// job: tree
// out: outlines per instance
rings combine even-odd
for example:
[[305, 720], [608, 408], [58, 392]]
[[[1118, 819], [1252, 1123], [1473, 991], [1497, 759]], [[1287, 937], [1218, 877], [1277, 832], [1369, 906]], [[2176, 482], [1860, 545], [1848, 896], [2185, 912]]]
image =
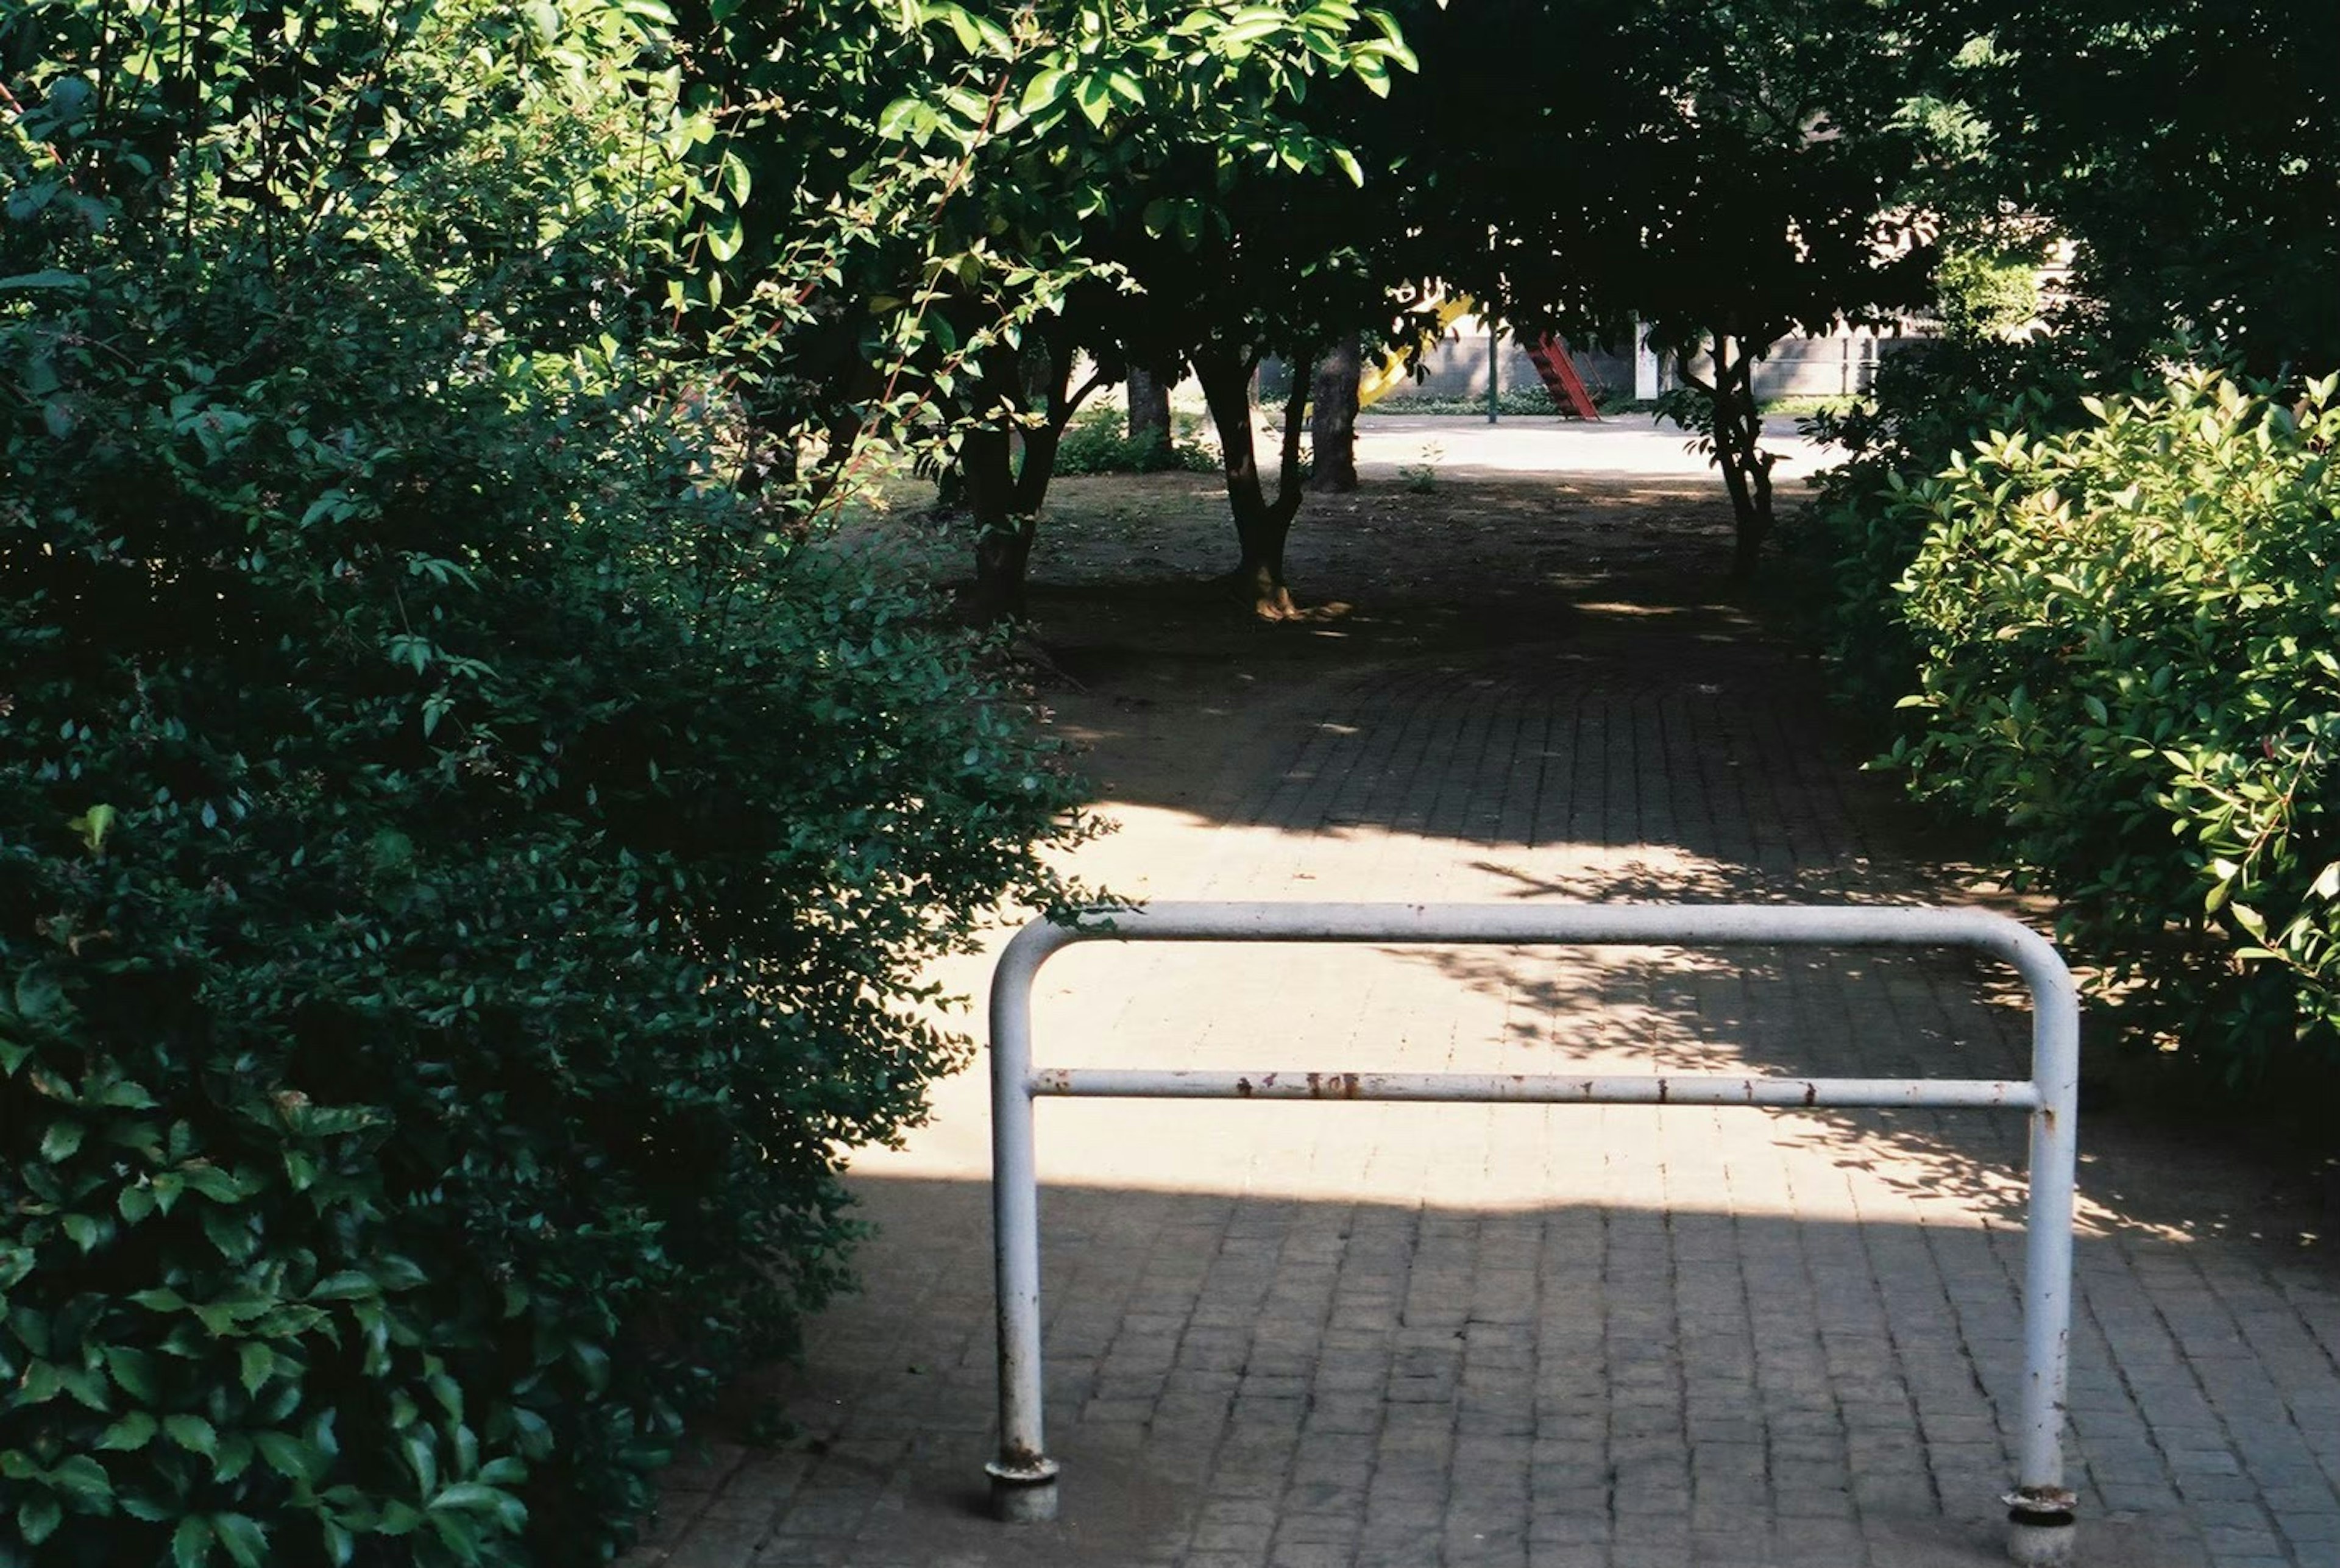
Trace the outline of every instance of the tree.
[[2259, 373], [2340, 367], [2340, 175], [2318, 151], [2340, 124], [2340, 80], [2332, 68], [2332, 17], [2261, 0], [2200, 5], [2183, 0], [2019, 0], [2013, 4], [1938, 0], [1923, 8], [1925, 48], [1957, 64], [1941, 86], [1941, 107], [1964, 121], [1972, 149], [1963, 169], [1970, 203], [2034, 213], [2079, 246], [2072, 280], [2085, 326], [2145, 363], [2176, 332]]
[[[1131, 5], [1074, 0], [1012, 9], [922, 0], [901, 32], [818, 76], [790, 46], [791, 29], [815, 0], [752, 0], [703, 28], [703, 75], [729, 129], [714, 186], [744, 192], [740, 223], [723, 247], [761, 311], [777, 302], [795, 321], [771, 342], [778, 360], [828, 366], [810, 385], [767, 376], [762, 385], [787, 392], [764, 416], [780, 442], [839, 452], [873, 420], [917, 429], [962, 471], [977, 534], [976, 603], [984, 615], [1016, 613], [1056, 441], [1086, 396], [1134, 362], [1170, 365], [1180, 344], [1155, 356], [1125, 348], [1121, 322], [1135, 285], [1125, 246], [1195, 187], [1267, 164], [1304, 172], [1334, 167], [1336, 150], [1292, 116], [1310, 81], [1353, 73], [1385, 75], [1394, 34], [1344, 0], [1323, 0], [1297, 12], [1263, 4], [1233, 9], [1170, 0]], [[856, 203], [865, 209], [842, 253], [809, 271], [779, 239], [788, 214]], [[1106, 373], [1073, 382], [1081, 352]], [[1188, 226], [1177, 243], [1199, 243], [1202, 228]]]
[[[1719, 6], [1700, 0], [1581, 0], [1558, 5], [1518, 0], [1491, 7], [1409, 10], [1404, 23], [1421, 60], [1424, 91], [1396, 95], [1392, 114], [1360, 123], [1357, 133], [1403, 201], [1416, 263], [1523, 329], [1612, 339], [1639, 317], [1695, 397], [1679, 405], [1720, 466], [1739, 521], [1738, 569], [1750, 570], [1772, 524], [1768, 468], [1752, 389], [1753, 367], [1779, 339], [1924, 300], [1929, 252], [1905, 195], [1928, 148], [1919, 125], [1900, 113], [1914, 86], [1893, 5], [1861, 0], [1760, 0]], [[1533, 91], [1522, 91], [1515, 62], [1537, 61]]]
[[[1379, 102], [1414, 58], [1391, 21], [1374, 13], [1379, 42], [1357, 70], [1308, 96], [1304, 133], [1283, 132], [1264, 149], [1272, 156], [1238, 164], [1195, 162], [1172, 167], [1111, 253], [1136, 287], [1117, 315], [1116, 342], [1133, 362], [1183, 357], [1202, 389], [1220, 442], [1225, 486], [1238, 549], [1230, 583], [1264, 619], [1284, 619], [1299, 613], [1284, 570], [1290, 529], [1307, 491], [1300, 442], [1315, 366], [1327, 347], [1365, 333], [1376, 340], [1413, 335], [1392, 234], [1402, 215], [1348, 148], [1358, 102]], [[1254, 434], [1251, 390], [1262, 364], [1272, 357], [1283, 362], [1290, 378], [1275, 419], [1273, 457], [1264, 461]]]
[[[1284, 558], [1291, 528], [1308, 489], [1300, 455], [1304, 417], [1323, 344], [1400, 312], [1393, 296], [1359, 248], [1344, 243], [1325, 252], [1317, 247], [1339, 227], [1305, 216], [1310, 196], [1326, 196], [1270, 174], [1251, 189], [1232, 193], [1226, 203], [1227, 233], [1218, 245], [1173, 253], [1161, 250], [1132, 268], [1146, 283], [1149, 302], [1172, 306], [1167, 320], [1185, 324], [1185, 353], [1212, 413], [1222, 449], [1224, 476], [1239, 551], [1231, 583], [1263, 619], [1287, 619], [1301, 613], [1285, 577]], [[1275, 431], [1274, 493], [1267, 490], [1252, 421], [1252, 387], [1262, 362], [1272, 356], [1283, 361], [1288, 378]], [[1345, 206], [1335, 193], [1329, 203], [1335, 212]]]
[[[2340, 265], [2340, 187], [2327, 165], [2296, 153], [2333, 122], [2334, 89], [2319, 30], [2259, 0], [2233, 4], [1929, 0], [1906, 7], [1913, 54], [1937, 64], [1909, 111], [1941, 155], [1919, 170], [1919, 193], [1944, 223], [1940, 334], [1886, 361], [1864, 402], [1820, 422], [1841, 461], [1821, 475], [1806, 531], [1806, 559], [1827, 568], [1820, 615], [1838, 687], [1884, 719], [1919, 683], [1921, 641], [1901, 588], [1926, 542], [1937, 476], [2015, 431], [2032, 451], [2098, 422], [2102, 409], [2159, 394], [2172, 361], [2235, 362], [2264, 372], [2340, 366], [2331, 275]], [[2029, 334], [1988, 330], [2030, 315], [2031, 274], [2051, 235], [2078, 243], [2075, 266], [2038, 304], [2051, 330]]]

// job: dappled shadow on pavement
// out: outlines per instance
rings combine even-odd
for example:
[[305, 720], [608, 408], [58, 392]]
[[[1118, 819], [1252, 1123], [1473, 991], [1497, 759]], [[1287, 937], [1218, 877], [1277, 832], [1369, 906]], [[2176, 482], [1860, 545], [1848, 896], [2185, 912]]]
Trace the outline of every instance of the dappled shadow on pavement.
[[[1054, 1185], [1043, 1196], [1051, 1451], [1065, 1465], [1063, 1522], [1011, 1531], [980, 1512], [996, 1394], [982, 1186], [877, 1180], [863, 1188], [885, 1231], [870, 1255], [868, 1292], [816, 1325], [811, 1371], [763, 1384], [797, 1430], [770, 1448], [715, 1444], [681, 1492], [650, 1562], [704, 1563], [1218, 1568], [1302, 1563], [1357, 1568], [1646, 1561], [1724, 1568], [1827, 1563], [1894, 1568], [1993, 1563], [2019, 1372], [2012, 1238], [2000, 1230], [1842, 1222], [1705, 1208], [1549, 1206], [1484, 1214], [1442, 1206]], [[2340, 1396], [2333, 1367], [2284, 1362], [2243, 1276], [2206, 1274], [2232, 1333], [2288, 1372], [2249, 1429], [2219, 1423], [2199, 1387], [2181, 1391], [2162, 1375], [2205, 1325], [2162, 1315], [2184, 1247], [2138, 1260], [2099, 1240], [2083, 1245], [2072, 1444], [2093, 1562], [2147, 1568], [2212, 1562], [2212, 1521], [2268, 1502], [2236, 1475], [2311, 1447], [2305, 1432]]]

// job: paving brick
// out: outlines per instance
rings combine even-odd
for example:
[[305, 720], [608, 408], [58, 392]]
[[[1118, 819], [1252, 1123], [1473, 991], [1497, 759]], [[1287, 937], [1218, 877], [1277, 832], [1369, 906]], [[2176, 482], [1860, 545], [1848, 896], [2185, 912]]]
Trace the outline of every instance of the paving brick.
[[[1052, 1445], [1065, 1470], [1063, 1523], [1019, 1534], [975, 1514], [991, 1404], [984, 1087], [973, 1076], [939, 1086], [932, 1124], [858, 1162], [853, 1186], [881, 1229], [863, 1258], [871, 1284], [810, 1325], [808, 1367], [772, 1384], [803, 1437], [773, 1452], [719, 1447], [670, 1479], [669, 1518], [627, 1568], [1724, 1568], [1960, 1560], [2008, 1483], [2020, 1376], [2020, 1118], [1930, 1113], [1772, 1113], [1673, 1107], [1052, 1104], [1040, 1113]], [[1323, 682], [1275, 766], [1229, 776], [1189, 814], [1125, 809], [1126, 831], [1103, 847], [1155, 898], [1792, 899], [1895, 903], [1952, 897], [1833, 749], [1806, 667], [1758, 641], [1716, 650], [1626, 630], [1604, 646], [1445, 654]], [[1985, 968], [1955, 958], [1874, 952], [1170, 948], [1067, 954], [1048, 969], [1035, 1005], [1043, 1059], [1195, 1067], [2021, 1076], [2025, 1022]], [[2077, 1246], [2070, 1463], [2090, 1504], [2220, 1568], [2340, 1563], [2340, 1293], [2326, 1258], [2268, 1253], [2214, 1227], [2217, 1159], [2132, 1126], [2097, 1149], [2083, 1117], [2091, 1220]]]

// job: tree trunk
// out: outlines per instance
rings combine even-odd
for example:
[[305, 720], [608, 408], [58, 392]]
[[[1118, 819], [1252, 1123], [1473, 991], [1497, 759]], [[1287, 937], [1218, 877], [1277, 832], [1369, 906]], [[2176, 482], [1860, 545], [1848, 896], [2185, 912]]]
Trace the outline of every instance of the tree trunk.
[[1053, 420], [1049, 423], [1026, 427], [1020, 431], [1022, 452], [1015, 478], [1011, 501], [1014, 511], [1020, 515], [1036, 516], [1044, 503], [1054, 472], [1054, 466], [1066, 425]]
[[1733, 575], [1742, 581], [1751, 578], [1773, 525], [1770, 471], [1776, 455], [1761, 451], [1760, 412], [1751, 386], [1755, 355], [1743, 339], [1719, 334], [1716, 345], [1717, 375], [1714, 389], [1717, 454], [1730, 487], [1737, 523]]
[[1128, 408], [1127, 434], [1132, 444], [1155, 443], [1166, 448], [1174, 440], [1169, 401], [1170, 380], [1133, 363], [1127, 371], [1126, 392]]
[[1021, 511], [1016, 504], [1020, 476], [1015, 471], [1012, 442], [1006, 428], [988, 428], [970, 432], [962, 439], [958, 464], [964, 481], [964, 496], [977, 531], [975, 545], [975, 577], [970, 609], [976, 619], [987, 623], [1024, 616], [1026, 609], [1026, 572], [1036, 531], [1036, 512]]
[[1757, 355], [1743, 337], [1720, 331], [1713, 335], [1711, 382], [1698, 378], [1690, 349], [1678, 355], [1678, 370], [1684, 383], [1706, 396], [1710, 412], [1713, 460], [1720, 471], [1733, 505], [1736, 531], [1732, 575], [1742, 581], [1753, 576], [1774, 522], [1770, 471], [1778, 457], [1762, 450], [1760, 415], [1752, 389], [1752, 372]]
[[[1078, 407], [1102, 382], [1095, 373], [1076, 392], [1069, 383], [1074, 358], [1066, 342], [1043, 341], [1035, 347], [1046, 362], [1019, 362], [1012, 375], [994, 377], [985, 390], [993, 405], [1004, 410], [1003, 422], [971, 432], [962, 439], [958, 457], [965, 501], [977, 529], [972, 611], [985, 622], [1021, 617], [1026, 613], [1026, 570], [1063, 434]], [[1021, 412], [1038, 415], [1030, 423], [1016, 419]]]
[[1358, 412], [1362, 367], [1359, 337], [1352, 334], [1329, 347], [1316, 370], [1312, 389], [1311, 432], [1314, 463], [1308, 488], [1320, 494], [1353, 491], [1359, 486], [1355, 462], [1355, 423]]
[[1251, 418], [1250, 384], [1258, 359], [1215, 348], [1198, 351], [1192, 359], [1223, 448], [1225, 484], [1241, 553], [1234, 579], [1262, 619], [1291, 619], [1298, 613], [1284, 577], [1284, 560], [1290, 527], [1304, 493], [1299, 473], [1300, 430], [1314, 365], [1295, 362], [1283, 422], [1277, 492], [1272, 501], [1265, 495], [1258, 468]]

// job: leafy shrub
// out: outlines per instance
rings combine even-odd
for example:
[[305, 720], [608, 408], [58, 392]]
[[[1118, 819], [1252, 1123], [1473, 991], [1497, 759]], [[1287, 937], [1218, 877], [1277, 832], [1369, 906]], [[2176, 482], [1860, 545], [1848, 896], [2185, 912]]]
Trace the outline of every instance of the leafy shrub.
[[[1065, 830], [1072, 794], [978, 650], [937, 631], [920, 597], [798, 540], [788, 497], [729, 490], [725, 401], [646, 333], [626, 277], [660, 218], [660, 148], [682, 143], [636, 57], [640, 6], [445, 0], [392, 28], [326, 7], [270, 32], [227, 3], [138, 10], [62, 1], [0, 15], [0, 61], [25, 113], [0, 154], [11, 219], [0, 231], [0, 1563], [14, 1568], [578, 1563], [602, 1558], [647, 1504], [684, 1412], [838, 1285], [853, 1227], [834, 1173], [839, 1146], [895, 1136], [963, 1047], [927, 1018], [917, 969], [1006, 897], [1052, 897], [1031, 845]], [[101, 48], [127, 62], [102, 101], [88, 86]], [[190, 57], [217, 76], [169, 78]]]
[[2088, 403], [2089, 422], [2067, 433], [1995, 433], [1939, 478], [1901, 487], [1890, 510], [1895, 525], [1923, 532], [1900, 594], [1919, 663], [1912, 729], [1892, 751], [1916, 789], [1998, 829], [2011, 864], [2057, 897], [2065, 935], [2119, 987], [2134, 982], [2154, 1024], [2243, 1077], [2285, 1053], [2330, 1061], [2340, 1044], [2340, 671], [2334, 634], [2340, 593], [2340, 480], [2330, 455], [2340, 432], [2333, 380], [2294, 404], [2203, 371], [2178, 375], [2157, 396]]
[[1215, 444], [1201, 432], [1200, 422], [1194, 414], [1175, 414], [1175, 437], [1172, 440], [1130, 438], [1122, 412], [1110, 407], [1093, 407], [1076, 414], [1064, 433], [1056, 456], [1055, 472], [1062, 476], [1165, 471], [1216, 472], [1221, 462]]
[[1954, 340], [2002, 337], [2022, 330], [2039, 314], [2042, 300], [2033, 260], [2022, 253], [1969, 245], [1951, 249], [1938, 265], [1936, 278], [1938, 310], [1944, 333]]
[[[1488, 402], [1484, 395], [1472, 396], [1434, 395], [1401, 388], [1365, 406], [1360, 412], [1411, 416], [1484, 415]], [[1499, 416], [1557, 416], [1562, 412], [1542, 384], [1516, 384], [1499, 388], [1497, 398]], [[1608, 389], [1596, 384], [1590, 388], [1598, 404], [1605, 409], [1614, 407], [1618, 402]]]
[[2087, 417], [2082, 401], [2095, 381], [2085, 344], [2072, 337], [2041, 335], [2010, 341], [1985, 336], [1948, 337], [1915, 344], [1881, 360], [1871, 392], [1849, 408], [1823, 408], [1798, 422], [1806, 434], [1834, 448], [1840, 461], [1814, 477], [1816, 494], [1790, 526], [1787, 547], [1818, 590], [1810, 603], [1817, 637], [1827, 653], [1839, 692], [1861, 711], [1882, 712], [1915, 684], [1918, 656], [1895, 589], [1921, 547], [1929, 514], [1906, 503], [1910, 486], [1923, 483], [1993, 429], [2020, 429], [2038, 436], [2069, 428]]

